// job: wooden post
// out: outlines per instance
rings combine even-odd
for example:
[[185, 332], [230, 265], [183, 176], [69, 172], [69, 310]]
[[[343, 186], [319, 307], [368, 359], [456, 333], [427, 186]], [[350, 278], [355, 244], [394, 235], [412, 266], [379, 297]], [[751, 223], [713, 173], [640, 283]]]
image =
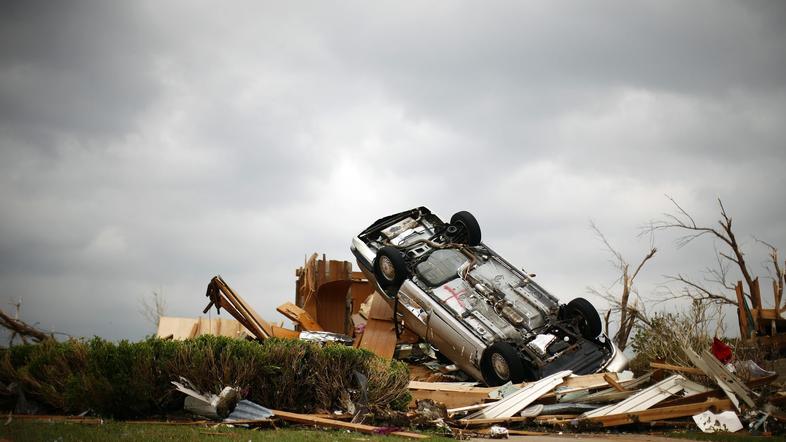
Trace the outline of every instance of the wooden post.
[[760, 290], [759, 285], [759, 280], [757, 276], [753, 281], [751, 288], [752, 307], [751, 310], [753, 318], [754, 324], [754, 328], [758, 334], [763, 332], [763, 322], [761, 316], [761, 311], [762, 307]]
[[738, 316], [740, 331], [740, 336], [743, 341], [747, 340], [750, 336], [748, 332], [748, 320], [745, 308], [746, 303], [745, 298], [743, 293], [742, 282], [738, 281], [735, 289], [737, 297], [738, 305]]

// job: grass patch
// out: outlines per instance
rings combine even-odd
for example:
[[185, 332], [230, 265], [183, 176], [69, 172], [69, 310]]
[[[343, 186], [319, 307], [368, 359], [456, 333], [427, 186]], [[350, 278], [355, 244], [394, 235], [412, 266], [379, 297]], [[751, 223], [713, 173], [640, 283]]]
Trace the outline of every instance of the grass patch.
[[240, 386], [248, 399], [266, 407], [298, 412], [329, 412], [339, 409], [345, 410], [348, 402], [357, 402], [361, 395], [353, 379], [353, 372], [360, 372], [368, 378], [368, 404], [373, 409], [403, 409], [409, 400], [407, 367], [401, 362], [384, 360], [367, 351], [339, 345], [320, 346], [305, 341], [270, 339], [261, 343], [214, 336], [201, 336], [193, 340], [169, 341], [152, 338], [138, 342], [123, 341], [115, 343], [98, 338], [16, 346], [0, 351], [0, 382], [19, 382], [28, 398], [47, 406], [48, 412], [78, 414], [87, 410], [99, 416], [124, 419], [154, 416], [181, 409], [183, 395], [175, 392], [170, 382], [184, 376], [202, 391], [218, 393], [224, 386]]
[[[99, 425], [91, 425], [72, 423], [57, 423], [13, 421], [8, 425], [0, 425], [0, 438], [18, 441], [92, 441], [101, 442], [109, 440], [132, 441], [221, 441], [225, 440], [244, 441], [279, 441], [283, 442], [308, 441], [357, 441], [362, 440], [387, 442], [410, 440], [392, 436], [380, 436], [333, 430], [318, 430], [293, 427], [255, 430], [239, 428], [230, 428], [223, 426], [180, 426], [149, 424], [136, 424], [112, 421]], [[435, 441], [447, 441], [451, 439], [437, 437], [429, 439]]]

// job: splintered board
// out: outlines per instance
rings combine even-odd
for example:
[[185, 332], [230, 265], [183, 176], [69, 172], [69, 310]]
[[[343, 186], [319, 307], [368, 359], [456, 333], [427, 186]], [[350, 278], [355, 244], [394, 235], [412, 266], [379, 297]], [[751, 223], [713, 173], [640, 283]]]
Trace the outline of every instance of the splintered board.
[[279, 312], [289, 319], [298, 324], [299, 324], [302, 329], [308, 331], [323, 331], [323, 328], [303, 309], [289, 302], [287, 302], [277, 307], [277, 311]]

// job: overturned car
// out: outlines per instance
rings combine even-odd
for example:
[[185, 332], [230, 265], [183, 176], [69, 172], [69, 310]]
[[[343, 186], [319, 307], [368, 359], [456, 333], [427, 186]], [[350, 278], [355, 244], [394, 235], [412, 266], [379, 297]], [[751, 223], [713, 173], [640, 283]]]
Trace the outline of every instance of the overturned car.
[[432, 345], [469, 375], [492, 386], [537, 379], [568, 368], [577, 374], [587, 374], [603, 370], [620, 371], [628, 361], [602, 332], [601, 320], [594, 306], [584, 298], [575, 298], [567, 304], [562, 304], [524, 272], [510, 264], [482, 242], [480, 226], [473, 215], [465, 211], [457, 212], [447, 224], [426, 208], [421, 207], [380, 219], [352, 239], [351, 249], [362, 271], [377, 287], [406, 326]]

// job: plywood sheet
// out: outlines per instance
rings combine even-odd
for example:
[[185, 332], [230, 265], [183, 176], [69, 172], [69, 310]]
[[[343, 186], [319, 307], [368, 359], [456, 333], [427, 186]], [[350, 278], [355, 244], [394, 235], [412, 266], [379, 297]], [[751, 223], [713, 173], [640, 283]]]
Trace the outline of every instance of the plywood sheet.
[[157, 334], [159, 338], [167, 338], [172, 335], [172, 339], [178, 340], [187, 339], [206, 334], [242, 339], [252, 334], [237, 321], [229, 319], [220, 318], [210, 319], [205, 317], [193, 318], [171, 317], [161, 317], [159, 323]]
[[387, 359], [391, 359], [394, 353], [397, 341], [393, 322], [376, 319], [369, 319], [366, 324], [363, 334], [360, 341], [359, 348], [367, 349], [380, 356]]

